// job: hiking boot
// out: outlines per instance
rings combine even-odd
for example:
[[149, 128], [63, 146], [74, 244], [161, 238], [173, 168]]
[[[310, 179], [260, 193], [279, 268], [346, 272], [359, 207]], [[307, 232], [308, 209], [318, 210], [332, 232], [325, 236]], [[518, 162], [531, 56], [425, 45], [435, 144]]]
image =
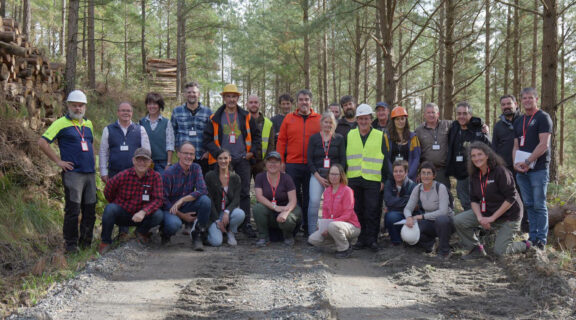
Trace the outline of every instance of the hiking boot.
[[366, 246], [363, 242], [360, 241], [358, 241], [352, 246], [353, 250], [362, 250], [366, 248], [367, 248], [367, 244]]
[[204, 251], [204, 247], [202, 239], [202, 234], [200, 231], [196, 230], [190, 233], [190, 234], [193, 245], [193, 250], [196, 251]]
[[477, 245], [472, 248], [468, 254], [462, 256], [462, 259], [465, 260], [471, 260], [476, 259], [485, 258], [487, 255], [482, 245]]
[[171, 237], [169, 236], [167, 236], [163, 234], [161, 234], [161, 245], [165, 245], [169, 243], [170, 243], [171, 239]]
[[287, 238], [284, 240], [284, 244], [287, 246], [292, 247], [295, 243], [295, 242], [294, 238]]
[[440, 261], [448, 261], [450, 258], [451, 257], [451, 253], [449, 252], [445, 254], [439, 253], [435, 256], [435, 260], [436, 259]]
[[102, 243], [100, 243], [98, 251], [100, 255], [102, 255], [111, 250], [111, 248], [110, 244]]
[[78, 248], [76, 244], [68, 244], [70, 245], [66, 245], [65, 249], [65, 253], [68, 254], [73, 254], [78, 253]]
[[232, 246], [236, 246], [237, 245], [237, 241], [233, 232], [229, 231], [228, 233], [227, 231], [227, 241], [228, 245]]
[[381, 249], [380, 248], [377, 243], [378, 242], [373, 242], [367, 246], [371, 251], [376, 253], [377, 252]]
[[182, 234], [184, 235], [188, 235], [186, 236], [190, 235], [191, 231], [191, 226], [185, 225], [183, 229], [182, 230]]
[[118, 236], [117, 237], [117, 241], [120, 242], [124, 242], [128, 241], [130, 237], [128, 232], [119, 232]]
[[137, 242], [142, 245], [146, 245], [149, 244], [150, 240], [150, 235], [148, 234], [144, 234], [139, 232], [135, 232]]
[[255, 230], [253, 229], [251, 224], [247, 223], [244, 227], [241, 228], [241, 232], [245, 234], [248, 238], [257, 238], [257, 235]]
[[335, 254], [335, 258], [338, 259], [342, 259], [349, 258], [352, 254], [353, 250], [352, 247], [349, 247], [349, 248], [343, 251], [337, 251]]
[[264, 247], [268, 245], [269, 243], [269, 241], [265, 239], [260, 239], [254, 244], [258, 247]]

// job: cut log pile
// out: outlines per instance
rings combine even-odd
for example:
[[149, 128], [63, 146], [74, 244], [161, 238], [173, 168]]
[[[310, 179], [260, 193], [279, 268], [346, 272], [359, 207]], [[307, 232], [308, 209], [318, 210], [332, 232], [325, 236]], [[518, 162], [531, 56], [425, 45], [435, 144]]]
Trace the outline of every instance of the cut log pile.
[[34, 47], [20, 32], [17, 21], [11, 18], [0, 18], [0, 87], [1, 93], [7, 101], [26, 106], [28, 114], [28, 125], [35, 130], [42, 126], [41, 118], [59, 117], [63, 99], [62, 87], [64, 66], [59, 63], [50, 63], [44, 56], [42, 50]]
[[165, 98], [170, 98], [174, 99], [177, 98], [176, 85], [177, 87], [177, 63], [176, 59], [160, 59], [148, 58], [147, 60], [146, 69], [148, 76], [150, 91], [160, 93]]
[[576, 251], [576, 212], [570, 212], [564, 217], [563, 221], [557, 223], [554, 227], [554, 233], [557, 243], [562, 250]]

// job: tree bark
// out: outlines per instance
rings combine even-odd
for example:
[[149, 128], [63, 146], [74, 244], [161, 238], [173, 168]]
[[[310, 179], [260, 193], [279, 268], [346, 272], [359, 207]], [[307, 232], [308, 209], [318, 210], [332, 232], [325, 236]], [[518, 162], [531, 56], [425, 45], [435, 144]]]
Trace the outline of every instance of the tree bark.
[[141, 0], [141, 49], [142, 71], [142, 75], [146, 74], [146, 36], [145, 38], [146, 32], [146, 0]]
[[186, 76], [187, 78], [186, 71], [186, 24], [185, 5], [186, 5], [184, 0], [178, 0], [177, 5], [177, 63], [178, 67], [177, 88], [177, 95], [180, 96], [180, 93], [183, 92]]
[[[329, 104], [328, 97], [328, 60], [327, 56], [328, 46], [328, 35], [326, 30], [323, 31], [322, 46], [322, 71], [323, 91], [322, 96], [323, 94], [324, 106], [326, 109]], [[323, 13], [326, 13], [326, 7], [327, 5], [326, 0], [322, 0], [322, 5]]]
[[66, 58], [65, 81], [65, 93], [67, 94], [75, 88], [77, 44], [78, 21], [78, 17], [79, 5], [80, 0], [69, 0], [67, 25], [68, 23], [67, 33], [68, 37], [66, 43]]
[[124, 88], [126, 88], [128, 84], [128, 19], [127, 6], [127, 2], [124, 2], [124, 39], [123, 50], [124, 72]]
[[[533, 23], [532, 52], [531, 63], [531, 87], [536, 88], [537, 72], [538, 42], [538, 23], [540, 18], [538, 14], [534, 13], [533, 16]], [[534, 0], [534, 10], [538, 11], [539, 4], [539, 0]]]
[[87, 62], [88, 84], [89, 88], [94, 89], [96, 88], [96, 78], [95, 71], [96, 67], [95, 54], [95, 29], [94, 22], [95, 17], [94, 6], [94, 0], [88, 0], [88, 29], [87, 27], [88, 35], [88, 53]]
[[6, 0], [1, 0], [0, 3], [0, 17], [4, 18], [5, 16], [6, 18], [6, 9], [5, 11], [6, 5]]
[[353, 91], [352, 95], [359, 101], [360, 73], [360, 67], [362, 59], [363, 50], [364, 48], [361, 43], [362, 41], [362, 27], [360, 21], [360, 13], [356, 12], [355, 20], [354, 45], [354, 58], [353, 81]]
[[[564, 103], [562, 103], [560, 107], [560, 135], [559, 160], [561, 167], [564, 163], [564, 148], [565, 110]], [[565, 95], [565, 41], [562, 41], [561, 53], [560, 58], [561, 67], [561, 71], [560, 82], [561, 80], [560, 89], [560, 97], [561, 101], [564, 101]], [[565, 39], [565, 21], [563, 17], [561, 28], [562, 39]]]
[[308, 29], [309, 15], [309, 4], [308, 0], [302, 0], [301, 3], [303, 11], [303, 25], [305, 30], [304, 37], [304, 65], [305, 87], [306, 89], [310, 89], [310, 42]]
[[485, 73], [484, 95], [485, 103], [485, 123], [489, 124], [490, 122], [490, 74], [490, 53], [490, 43], [491, 35], [490, 24], [491, 14], [490, 1], [486, 1], [485, 28], [485, 55], [484, 59], [486, 68]]
[[23, 12], [22, 28], [21, 30], [24, 35], [30, 36], [31, 20], [31, 11], [30, 0], [22, 0]]
[[456, 9], [455, 0], [446, 0], [445, 3], [446, 8], [445, 19], [445, 31], [444, 44], [445, 48], [444, 77], [444, 96], [443, 100], [444, 108], [443, 113], [441, 116], [442, 119], [452, 119], [454, 110], [454, 59], [454, 32]]
[[389, 105], [393, 105], [397, 100], [398, 93], [397, 92], [397, 79], [396, 60], [394, 52], [393, 37], [393, 24], [394, 12], [397, 4], [395, 0], [378, 0], [378, 9], [380, 12], [380, 17], [381, 21], [380, 24], [382, 35], [383, 44], [384, 76], [384, 99]]
[[[513, 56], [512, 54], [513, 66], [513, 95], [518, 96], [521, 90], [520, 69], [520, 30], [519, 32], [520, 24], [519, 10], [516, 6], [514, 9], [514, 16], [513, 41]], [[515, 5], [518, 6], [519, 4], [519, 0], [515, 0]]]
[[[383, 95], [383, 80], [382, 76], [383, 70], [382, 50], [380, 45], [376, 44], [376, 102], [382, 101]], [[379, 42], [382, 42], [381, 23], [380, 12], [378, 9], [376, 12], [376, 29], [375, 33], [377, 38]]]
[[[510, 64], [510, 42], [511, 41], [507, 40], [505, 46], [505, 54], [504, 77], [503, 82], [504, 84], [503, 93], [508, 95], [510, 86], [509, 84]], [[508, 5], [507, 12], [506, 35], [506, 39], [511, 39], [511, 24], [512, 18], [511, 13], [512, 7]]]
[[441, 117], [443, 117], [444, 111], [444, 92], [445, 60], [445, 25], [446, 5], [446, 1], [440, 0], [442, 7], [440, 11], [439, 26], [439, 31], [438, 48], [439, 46], [438, 55], [438, 104], [440, 111]]
[[60, 36], [59, 41], [60, 39], [59, 46], [59, 51], [61, 55], [64, 54], [65, 50], [65, 40], [64, 42], [65, 37], [65, 33], [66, 13], [66, 0], [62, 0], [61, 3], [62, 8], [61, 13], [61, 19]]

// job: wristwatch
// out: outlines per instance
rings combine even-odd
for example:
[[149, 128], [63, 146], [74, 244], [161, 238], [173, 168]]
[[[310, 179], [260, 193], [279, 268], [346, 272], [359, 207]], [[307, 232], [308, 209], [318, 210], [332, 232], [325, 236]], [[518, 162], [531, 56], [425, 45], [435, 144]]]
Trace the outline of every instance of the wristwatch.
[[527, 159], [525, 160], [525, 164], [529, 166], [531, 162]]

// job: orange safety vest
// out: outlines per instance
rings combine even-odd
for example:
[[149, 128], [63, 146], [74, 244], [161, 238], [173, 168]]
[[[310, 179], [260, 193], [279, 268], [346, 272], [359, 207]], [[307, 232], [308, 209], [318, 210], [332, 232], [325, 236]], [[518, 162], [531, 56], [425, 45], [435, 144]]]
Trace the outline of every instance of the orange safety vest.
[[[246, 148], [247, 153], [250, 152], [252, 144], [252, 140], [250, 127], [249, 123], [251, 118], [250, 114], [248, 114], [245, 121], [246, 123], [246, 128], [247, 134], [245, 138], [245, 142]], [[215, 114], [213, 114], [209, 117], [212, 123], [214, 132], [214, 143], [219, 147], [221, 146], [219, 140], [219, 123], [212, 121]], [[211, 153], [209, 153], [208, 163], [213, 164], [217, 162], [216, 158], [213, 157]]]

